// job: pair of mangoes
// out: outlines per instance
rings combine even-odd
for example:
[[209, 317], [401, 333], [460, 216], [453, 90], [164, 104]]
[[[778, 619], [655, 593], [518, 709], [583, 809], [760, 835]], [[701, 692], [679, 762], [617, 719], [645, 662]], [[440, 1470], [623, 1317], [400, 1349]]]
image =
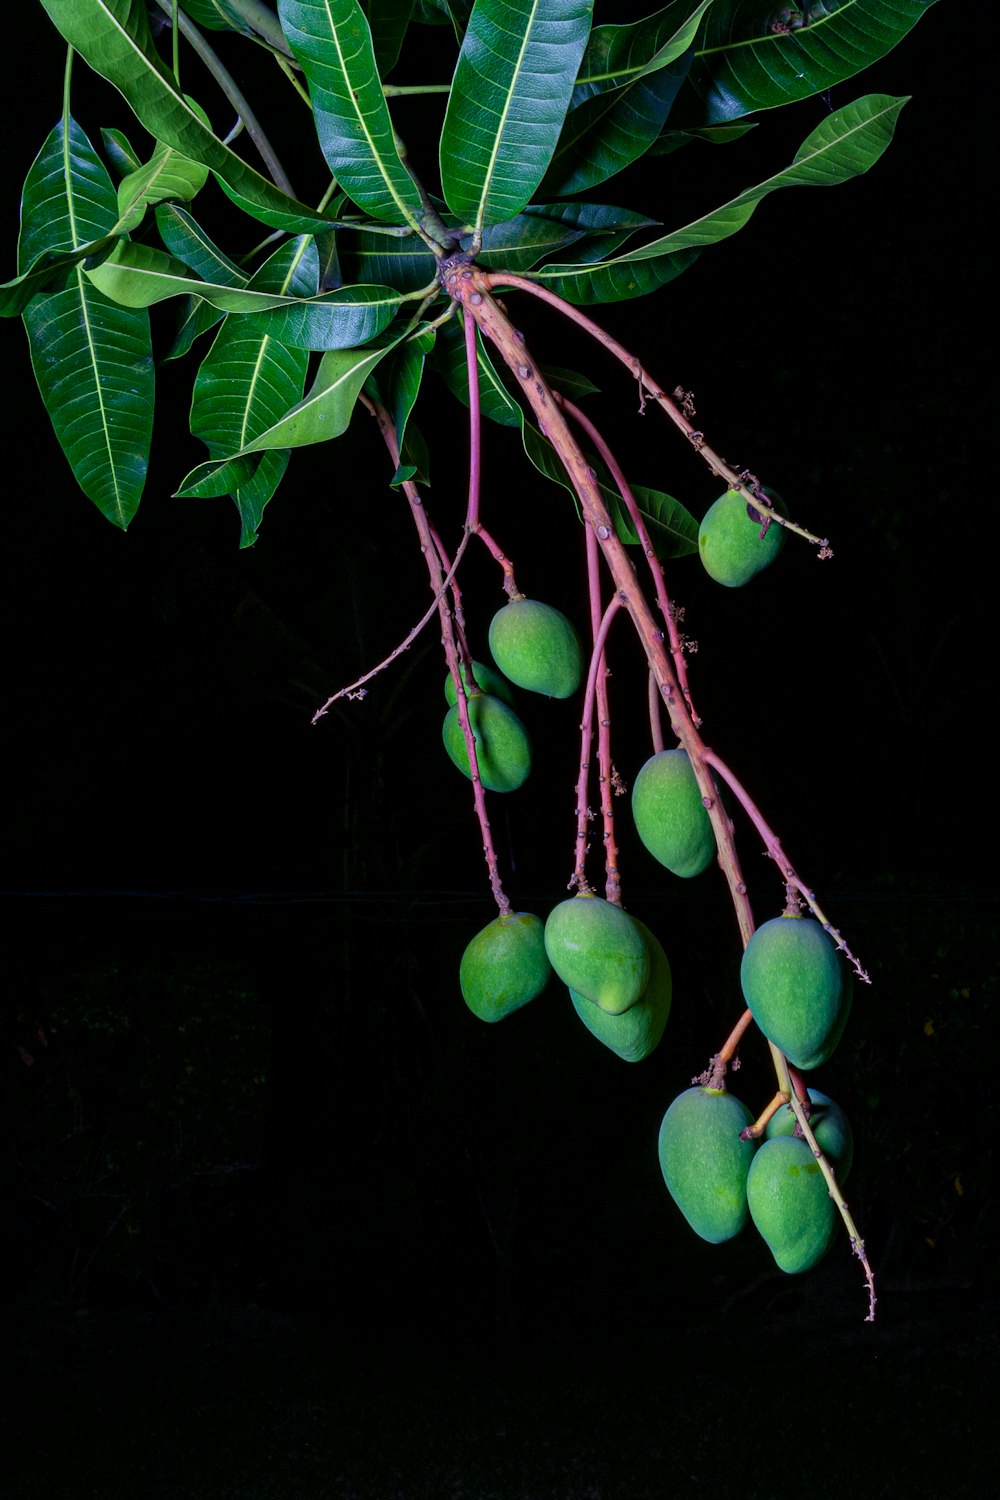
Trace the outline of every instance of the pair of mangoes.
[[[481, 783], [489, 790], [504, 792], [515, 790], [525, 782], [531, 768], [531, 745], [526, 729], [515, 710], [509, 684], [557, 698], [566, 698], [577, 690], [582, 672], [582, 650], [575, 629], [563, 613], [540, 601], [518, 597], [496, 613], [489, 629], [490, 648], [499, 671], [473, 660], [471, 689], [463, 666], [462, 672], [471, 729], [476, 743], [476, 757]], [[465, 775], [470, 775], [468, 749], [460, 720], [454, 679], [449, 675], [444, 686], [449, 708], [442, 730], [444, 745], [451, 759]]]
[[[728, 587], [741, 587], [775, 560], [784, 542], [784, 528], [773, 521], [765, 526], [765, 518], [739, 492], [730, 490], [713, 503], [701, 522], [698, 538], [699, 553], [705, 569], [714, 580]], [[788, 515], [781, 497], [768, 487], [763, 487], [761, 493], [771, 507], [783, 516]]]
[[545, 948], [553, 968], [566, 985], [577, 1014], [593, 1035], [625, 1061], [637, 1062], [650, 1055], [662, 1037], [672, 1004], [672, 973], [661, 943], [645, 924], [599, 896], [587, 893], [574, 896], [554, 907], [545, 925]]
[[[754, 1121], [747, 1106], [725, 1090], [696, 1086], [677, 1096], [662, 1119], [658, 1141], [659, 1161], [668, 1190], [694, 1232], [711, 1243], [720, 1243], [739, 1234], [749, 1215], [767, 1243], [779, 1268], [791, 1275], [811, 1268], [827, 1252], [836, 1231], [836, 1212], [820, 1168], [806, 1140], [793, 1134], [796, 1119], [787, 1105], [769, 1123], [762, 1145], [741, 1135]], [[852, 1151], [850, 1127], [839, 1108], [825, 1096], [810, 1090], [810, 1122], [819, 1144], [843, 1182], [849, 1170]]]

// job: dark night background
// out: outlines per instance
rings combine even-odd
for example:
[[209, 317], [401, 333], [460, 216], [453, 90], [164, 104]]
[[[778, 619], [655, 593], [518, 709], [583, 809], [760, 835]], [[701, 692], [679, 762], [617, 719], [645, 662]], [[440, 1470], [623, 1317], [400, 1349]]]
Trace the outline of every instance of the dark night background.
[[[676, 887], [622, 830], [626, 903], [660, 935], [674, 970], [674, 1012], [659, 1051], [630, 1068], [583, 1031], [557, 987], [497, 1028], [483, 1027], [463, 1006], [456, 975], [464, 943], [492, 916], [468, 791], [440, 750], [443, 669], [434, 629], [356, 703], [310, 727], [314, 705], [386, 654], [426, 607], [424, 568], [374, 430], [359, 417], [336, 446], [297, 452], [253, 549], [240, 552], [235, 508], [169, 498], [204, 450], [168, 427], [186, 409], [192, 368], [164, 366], [151, 475], [137, 520], [121, 534], [77, 493], [33, 390], [22, 328], [5, 325], [4, 761], [8, 778], [0, 949], [4, 1070], [0, 1183], [6, 1349], [17, 1387], [5, 1449], [12, 1496], [576, 1500], [714, 1493], [764, 1500], [794, 1485], [871, 1497], [990, 1494], [986, 1400], [996, 1352], [994, 1083], [987, 1046], [999, 983], [990, 709], [993, 694], [991, 417], [984, 200], [987, 126], [983, 74], [959, 58], [958, 25], [981, 48], [985, 8], [938, 5], [878, 67], [833, 91], [834, 107], [869, 91], [911, 95], [888, 153], [867, 176], [828, 191], [794, 190], [765, 199], [747, 227], [654, 297], [599, 314], [666, 384], [690, 387], [711, 441], [783, 492], [795, 516], [834, 541], [832, 563], [795, 544], [746, 591], [715, 588], [691, 558], [669, 576], [699, 649], [690, 671], [707, 738], [750, 788], [871, 973], [839, 1051], [816, 1079], [848, 1109], [858, 1145], [849, 1198], [880, 1280], [879, 1322], [866, 1326], [862, 1277], [842, 1243], [807, 1277], [783, 1278], [752, 1229], [721, 1248], [694, 1239], [664, 1191], [654, 1148], [661, 1113], [719, 1045], [739, 1011], [738, 943], [719, 876]], [[522, 702], [541, 769], [492, 816], [514, 903], [543, 914], [561, 895], [572, 864], [574, 706]], [[520, 586], [582, 618], [581, 546], [567, 501], [534, 479], [515, 438], [488, 430], [484, 514], [517, 563]], [[678, 226], [784, 165], [827, 107], [815, 99], [772, 115], [740, 146], [690, 149], [607, 193]], [[589, 369], [630, 477], [674, 492], [700, 517], [719, 488], [613, 367], [541, 311], [517, 306], [535, 357]], [[11, 276], [20, 181], [59, 110], [63, 48], [38, 6], [12, 20], [1, 214]], [[454, 538], [464, 512], [465, 426], [444, 402], [420, 414], [432, 446], [434, 519]], [[629, 780], [643, 760], [643, 672], [622, 630], [613, 643], [617, 764]], [[79, 66], [75, 112], [92, 138], [126, 111]], [[494, 571], [471, 558], [465, 597], [474, 642], [502, 600]], [[781, 889], [740, 830], [758, 920], [777, 911]], [[734, 1090], [758, 1108], [771, 1092], [763, 1047], [750, 1044]]]

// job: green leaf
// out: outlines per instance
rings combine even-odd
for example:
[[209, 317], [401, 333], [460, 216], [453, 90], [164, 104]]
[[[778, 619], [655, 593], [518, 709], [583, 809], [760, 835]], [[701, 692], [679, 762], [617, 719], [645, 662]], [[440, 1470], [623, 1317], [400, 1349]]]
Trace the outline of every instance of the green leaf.
[[[714, 0], [697, 45], [696, 59], [677, 107], [677, 125], [704, 125], [734, 120], [753, 111], [777, 107], [816, 94], [862, 71], [891, 50], [924, 14], [933, 0], [846, 0], [827, 14], [825, 5], [803, 3], [799, 10], [767, 0]], [[781, 26], [803, 18], [809, 23], [794, 30], [780, 30]]]
[[198, 297], [190, 296], [182, 298], [173, 340], [166, 353], [161, 356], [163, 362], [178, 359], [189, 351], [196, 339], [218, 324], [225, 315]]
[[280, 0], [279, 11], [285, 35], [309, 83], [315, 126], [323, 154], [333, 174], [352, 200], [376, 219], [417, 225], [423, 212], [418, 191], [401, 162], [374, 57], [370, 28], [357, 0]]
[[226, 286], [243, 287], [247, 286], [248, 278], [214, 243], [189, 212], [171, 203], [157, 205], [155, 212], [157, 226], [162, 240], [170, 254], [196, 273], [201, 280]]
[[284, 193], [218, 140], [176, 86], [152, 43], [144, 0], [40, 0], [63, 38], [76, 49], [93, 70], [110, 82], [122, 93], [141, 122], [153, 137], [212, 170], [227, 187], [233, 189], [261, 222], [293, 232], [304, 232], [326, 223], [323, 217]]
[[142, 165], [141, 159], [123, 132], [114, 128], [102, 128], [100, 132], [103, 146], [114, 170], [122, 177], [131, 172], [139, 170]]
[[405, 454], [408, 422], [420, 390], [426, 357], [433, 349], [436, 340], [435, 329], [424, 329], [414, 336], [403, 341], [393, 352], [380, 374], [380, 384], [384, 391], [387, 406], [392, 416], [400, 452]]
[[183, 9], [196, 24], [206, 29], [217, 30], [235, 30], [249, 36], [254, 34], [246, 22], [233, 7], [224, 0], [183, 0]]
[[459, 56], [441, 137], [440, 164], [443, 193], [451, 211], [478, 231], [489, 225], [514, 218], [528, 203], [546, 172], [558, 139], [590, 28], [593, 0], [476, 0]]
[[[523, 419], [522, 410], [506, 388], [485, 347], [478, 330], [476, 336], [480, 407], [481, 414], [496, 423], [506, 426], [519, 426]], [[464, 330], [456, 317], [439, 327], [435, 356], [435, 367], [450, 390], [465, 406], [469, 406], [468, 371]]]
[[532, 276], [576, 304], [621, 300], [644, 294], [685, 269], [700, 247], [730, 236], [746, 224], [760, 201], [771, 192], [784, 187], [833, 185], [865, 172], [877, 161], [890, 142], [899, 113], [907, 99], [870, 94], [827, 116], [800, 147], [791, 166], [698, 220], [647, 245], [594, 266], [548, 266]]
[[6, 283], [0, 284], [0, 316], [8, 317], [20, 315], [33, 297], [44, 291], [63, 289], [67, 283], [71, 269], [83, 260], [96, 258], [111, 251], [117, 243], [117, 236], [109, 235], [74, 249], [42, 251], [22, 273]]
[[[256, 331], [252, 319], [229, 316], [218, 333], [196, 376], [191, 411], [191, 433], [205, 442], [213, 459], [244, 450], [250, 441], [275, 424], [302, 397], [308, 366], [309, 352], [285, 347], [271, 336]], [[278, 249], [252, 278], [252, 289], [306, 297], [316, 294], [319, 283], [319, 258], [312, 236], [302, 236]], [[245, 481], [229, 489], [242, 518], [241, 548], [255, 542], [264, 507], [272, 496], [287, 467], [288, 450], [266, 454]]]
[[[677, 499], [663, 492], [643, 486], [632, 484], [630, 488], [645, 523], [658, 558], [676, 557], [698, 553], [699, 523]], [[611, 497], [614, 503], [611, 509], [619, 537], [627, 544], [638, 544], [639, 538], [620, 496], [615, 492]]]
[[391, 286], [404, 293], [418, 291], [433, 282], [437, 272], [437, 262], [422, 240], [414, 234], [396, 239], [363, 230], [341, 236], [340, 248], [344, 266], [351, 279]]
[[716, 145], [726, 144], [741, 138], [746, 134], [757, 128], [756, 122], [739, 121], [735, 123], [682, 130], [676, 129], [665, 129], [649, 149], [649, 155], [667, 155], [695, 141]]
[[401, 295], [389, 287], [355, 285], [308, 299], [258, 291], [252, 283], [244, 287], [207, 283], [191, 276], [184, 265], [152, 247], [121, 242], [111, 256], [86, 273], [97, 286], [115, 301], [129, 307], [147, 307], [168, 298], [193, 293], [224, 312], [255, 315], [254, 328], [294, 348], [313, 349], [346, 348], [371, 341], [388, 325], [401, 305]]
[[[229, 460], [206, 462], [192, 470], [175, 493], [179, 496], [206, 495], [220, 492], [209, 488], [222, 466], [252, 453], [314, 444], [336, 438], [345, 431], [364, 382], [398, 340], [377, 348], [329, 351], [321, 360], [314, 383], [307, 395], [272, 426], [249, 443], [244, 453], [231, 455]], [[230, 488], [230, 476], [225, 477], [224, 494]]]
[[593, 29], [582, 60], [572, 99], [573, 108], [594, 96], [623, 89], [675, 62], [692, 46], [699, 26], [713, 0], [702, 0], [692, 6], [691, 0], [675, 0], [665, 8], [635, 23], [604, 25]]
[[[73, 266], [65, 289], [35, 297], [23, 311], [34, 373], [53, 428], [82, 490], [115, 525], [127, 527], [139, 504], [147, 470], [154, 400], [154, 373], [148, 313], [116, 306], [91, 285], [80, 263]], [[107, 236], [118, 218], [115, 188], [86, 135], [70, 117], [52, 130], [28, 174], [23, 190], [19, 266], [33, 268], [46, 253], [63, 249], [79, 250]]]
[[[124, 233], [130, 233], [140, 224], [149, 206], [170, 200], [191, 201], [204, 185], [208, 177], [208, 169], [200, 163], [185, 157], [168, 145], [158, 142], [149, 161], [126, 176], [119, 185], [118, 194], [119, 222], [117, 228]], [[193, 109], [208, 123], [207, 117], [196, 103], [189, 99]]]
[[385, 79], [399, 58], [400, 51], [410, 20], [413, 7], [412, 0], [370, 0], [365, 8], [371, 28], [375, 60], [380, 75]]

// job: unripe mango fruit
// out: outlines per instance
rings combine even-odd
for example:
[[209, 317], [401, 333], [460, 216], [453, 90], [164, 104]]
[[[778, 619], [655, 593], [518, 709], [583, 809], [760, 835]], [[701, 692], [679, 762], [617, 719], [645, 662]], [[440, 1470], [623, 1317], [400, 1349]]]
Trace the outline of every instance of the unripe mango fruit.
[[748, 1212], [746, 1184], [757, 1142], [740, 1139], [740, 1132], [753, 1123], [753, 1116], [742, 1102], [724, 1090], [695, 1086], [680, 1094], [668, 1108], [661, 1123], [658, 1142], [659, 1161], [667, 1189], [693, 1230], [709, 1243], [720, 1243], [733, 1237], [743, 1228]]
[[649, 979], [639, 1000], [621, 1015], [610, 1014], [571, 988], [569, 994], [578, 1016], [595, 1036], [625, 1061], [638, 1062], [650, 1055], [661, 1039], [670, 1011], [672, 999], [672, 976], [668, 960], [660, 942], [644, 924], [633, 918], [645, 942], [650, 961]]
[[804, 1272], [816, 1264], [830, 1247], [836, 1231], [837, 1210], [828, 1192], [827, 1184], [808, 1144], [802, 1138], [780, 1135], [763, 1143], [753, 1159], [747, 1182], [747, 1197], [753, 1222], [767, 1243], [779, 1268], [789, 1274]]
[[[493, 668], [476, 660], [472, 661], [473, 692], [480, 691], [498, 698], [512, 708], [515, 706], [513, 693], [509, 682]], [[454, 706], [456, 702], [456, 691], [454, 681], [449, 671], [446, 677], [444, 687], [445, 697], [449, 706]], [[463, 684], [468, 681], [466, 668], [464, 664], [460, 667]]]
[[495, 663], [509, 680], [525, 689], [561, 699], [571, 696], [580, 685], [583, 663], [580, 641], [572, 624], [560, 611], [536, 600], [518, 597], [496, 612], [489, 628], [489, 644]]
[[[531, 746], [524, 725], [511, 708], [496, 697], [486, 694], [475, 694], [467, 699], [469, 718], [476, 744], [477, 764], [482, 785], [491, 791], [506, 792], [516, 790], [526, 779], [531, 769]], [[456, 703], [446, 714], [442, 731], [444, 745], [451, 759], [466, 776], [471, 776], [467, 748]]]
[[[809, 1123], [818, 1144], [833, 1168], [841, 1185], [846, 1182], [853, 1160], [853, 1135], [850, 1124], [842, 1109], [831, 1099], [819, 1091], [809, 1088], [808, 1093], [811, 1105]], [[781, 1107], [768, 1123], [765, 1134], [767, 1139], [785, 1135], [792, 1135], [796, 1127], [796, 1119], [790, 1106], [786, 1105]]]
[[[728, 587], [742, 587], [757, 573], [774, 561], [784, 543], [784, 528], [772, 521], [762, 539], [763, 518], [759, 512], [749, 514], [747, 501], [739, 492], [730, 490], [713, 503], [701, 522], [698, 538], [699, 551], [703, 565], [713, 579]], [[786, 514], [784, 505], [777, 493], [764, 486], [763, 494], [770, 505], [782, 515]]]
[[542, 993], [552, 972], [544, 947], [544, 925], [539, 917], [530, 913], [516, 913], [494, 919], [471, 940], [464, 951], [460, 965], [460, 985], [466, 1004], [473, 1013], [486, 1022], [497, 1022]]
[[762, 1032], [799, 1069], [814, 1069], [829, 1057], [839, 1040], [847, 1018], [852, 990], [834, 940], [814, 918], [780, 916], [762, 924], [754, 933], [744, 953], [741, 968], [741, 983], [745, 1000]]
[[710, 864], [716, 853], [714, 833], [687, 752], [678, 748], [659, 752], [646, 761], [636, 777], [632, 792], [632, 812], [637, 832], [648, 851], [663, 865], [677, 875], [688, 878], [698, 875]]
[[624, 1013], [639, 1000], [649, 980], [650, 957], [639, 925], [620, 908], [595, 895], [580, 894], [559, 903], [549, 915], [545, 927], [545, 948], [553, 968], [567, 986], [592, 1003], [613, 1015]]

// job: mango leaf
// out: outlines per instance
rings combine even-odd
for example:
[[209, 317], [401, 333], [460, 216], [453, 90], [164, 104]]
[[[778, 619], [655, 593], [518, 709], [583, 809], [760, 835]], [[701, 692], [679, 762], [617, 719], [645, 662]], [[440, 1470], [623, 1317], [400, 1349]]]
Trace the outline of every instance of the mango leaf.
[[[212, 495], [220, 491], [210, 488], [223, 465], [250, 454], [278, 448], [305, 446], [338, 437], [346, 430], [353, 410], [365, 381], [398, 340], [394, 339], [378, 348], [329, 351], [321, 360], [313, 386], [304, 398], [287, 412], [271, 427], [250, 442], [243, 453], [231, 455], [229, 459], [204, 463], [191, 470], [175, 494], [179, 496]], [[224, 492], [228, 491], [230, 476], [226, 475]]]
[[[519, 426], [524, 418], [519, 404], [507, 390], [485, 347], [477, 329], [477, 355], [480, 407], [481, 414], [500, 425]], [[465, 406], [469, 406], [468, 371], [464, 331], [456, 317], [439, 327], [435, 356], [435, 367], [450, 390]]]
[[379, 74], [385, 79], [398, 59], [403, 40], [410, 22], [414, 0], [370, 0], [364, 7], [371, 27], [374, 55]]
[[[24, 312], [34, 374], [56, 435], [82, 490], [115, 525], [126, 528], [139, 505], [148, 465], [154, 398], [154, 373], [148, 313], [115, 306], [92, 285], [79, 262], [71, 268], [65, 289], [32, 298]], [[22, 198], [22, 223], [18, 249], [20, 270], [33, 269], [46, 252], [87, 248], [107, 236], [118, 218], [114, 186], [84, 131], [67, 116], [49, 135], [25, 180]]]
[[20, 315], [34, 296], [44, 291], [64, 289], [70, 277], [71, 269], [85, 259], [97, 259], [114, 249], [118, 237], [112, 234], [72, 249], [42, 251], [22, 273], [6, 283], [0, 284], [0, 316], [8, 317]]
[[489, 225], [514, 218], [528, 203], [544, 175], [557, 144], [590, 28], [592, 0], [476, 0], [459, 56], [441, 137], [440, 158], [442, 189], [450, 211], [478, 231]]
[[572, 96], [572, 108], [576, 107], [595, 95], [621, 90], [673, 63], [687, 52], [694, 42], [697, 31], [712, 0], [704, 0], [693, 5], [690, 0], [673, 0], [665, 8], [634, 23], [602, 25], [592, 31], [582, 60]]
[[181, 299], [173, 340], [166, 353], [161, 356], [162, 361], [166, 362], [180, 358], [189, 351], [196, 339], [218, 324], [225, 315], [198, 297], [190, 296]]
[[379, 372], [379, 384], [384, 394], [385, 403], [392, 416], [400, 452], [406, 454], [408, 422], [420, 390], [426, 357], [433, 349], [436, 339], [435, 329], [425, 329], [398, 345]]
[[362, 230], [342, 237], [340, 247], [343, 263], [351, 279], [391, 286], [404, 293], [417, 291], [433, 282], [437, 272], [437, 262], [423, 241], [415, 233], [403, 238], [392, 238]]
[[[777, 107], [819, 93], [867, 68], [893, 48], [928, 9], [933, 0], [846, 0], [836, 7], [804, 0], [798, 9], [774, 0], [714, 0], [697, 44], [695, 61], [677, 106], [675, 124], [683, 126], [729, 122], [753, 111]], [[803, 20], [807, 23], [791, 30], [792, 23]]]
[[[169, 200], [189, 201], [194, 198], [208, 180], [208, 169], [200, 163], [183, 156], [172, 147], [158, 142], [149, 161], [124, 177], [118, 188], [119, 232], [130, 233], [140, 224], [149, 206]], [[192, 100], [188, 100], [196, 112], [208, 121], [200, 107]]]
[[121, 242], [112, 254], [87, 273], [93, 282], [115, 301], [129, 307], [147, 307], [170, 297], [194, 293], [224, 312], [259, 315], [255, 331], [268, 334], [292, 347], [308, 349], [348, 348], [371, 340], [389, 324], [401, 304], [400, 294], [390, 288], [355, 284], [310, 300], [257, 290], [252, 284], [243, 287], [203, 282], [190, 275], [184, 265], [152, 247]]
[[[699, 523], [678, 500], [664, 492], [631, 483], [632, 493], [646, 526], [658, 558], [676, 557], [698, 553]], [[612, 497], [611, 513], [615, 521], [617, 534], [626, 545], [638, 544], [639, 538], [620, 496], [615, 492]]]
[[254, 34], [247, 22], [234, 7], [226, 3], [226, 0], [184, 0], [182, 8], [196, 24], [206, 29], [217, 30], [235, 30], [247, 35]]
[[249, 278], [216, 245], [188, 211], [172, 203], [157, 205], [155, 216], [160, 235], [170, 255], [195, 272], [201, 280], [226, 286], [245, 287]]
[[304, 232], [326, 223], [323, 217], [284, 193], [218, 140], [175, 85], [152, 42], [144, 0], [40, 0], [59, 32], [97, 74], [107, 79], [122, 93], [140, 121], [154, 138], [209, 168], [225, 185], [240, 194], [240, 199], [262, 223], [293, 232]]
[[761, 199], [781, 187], [833, 185], [865, 172], [877, 161], [890, 142], [899, 113], [907, 99], [870, 94], [827, 116], [800, 147], [791, 166], [689, 225], [640, 248], [591, 266], [554, 265], [533, 273], [533, 277], [576, 304], [622, 300], [644, 294], [684, 270], [700, 247], [733, 235], [747, 223]]
[[641, 156], [658, 139], [691, 63], [690, 50], [682, 58], [616, 92], [593, 94], [569, 113], [549, 170], [540, 188], [543, 195], [553, 193], [580, 193], [619, 173]]
[[666, 128], [648, 150], [648, 154], [653, 156], [670, 154], [684, 146], [696, 141], [715, 145], [728, 144], [757, 128], [756, 122], [740, 121], [735, 123], [685, 129]]
[[105, 152], [113, 168], [120, 176], [124, 176], [141, 168], [142, 164], [141, 158], [121, 130], [105, 127], [100, 132]]
[[[202, 363], [195, 381], [191, 411], [191, 433], [206, 443], [213, 459], [244, 450], [250, 440], [269, 428], [303, 396], [309, 352], [287, 348], [269, 335], [255, 330], [252, 319], [228, 316]], [[302, 297], [315, 296], [319, 283], [319, 256], [312, 236], [301, 236], [277, 250], [251, 279], [252, 289]], [[272, 497], [287, 467], [290, 452], [286, 449], [265, 453], [246, 480], [229, 489], [241, 517], [241, 548], [255, 542], [265, 505]]]
[[418, 190], [401, 162], [374, 57], [370, 28], [357, 0], [280, 0], [279, 12], [284, 32], [309, 84], [315, 126], [323, 154], [334, 176], [353, 201], [375, 218], [398, 223], [401, 219], [415, 228], [423, 212]]

